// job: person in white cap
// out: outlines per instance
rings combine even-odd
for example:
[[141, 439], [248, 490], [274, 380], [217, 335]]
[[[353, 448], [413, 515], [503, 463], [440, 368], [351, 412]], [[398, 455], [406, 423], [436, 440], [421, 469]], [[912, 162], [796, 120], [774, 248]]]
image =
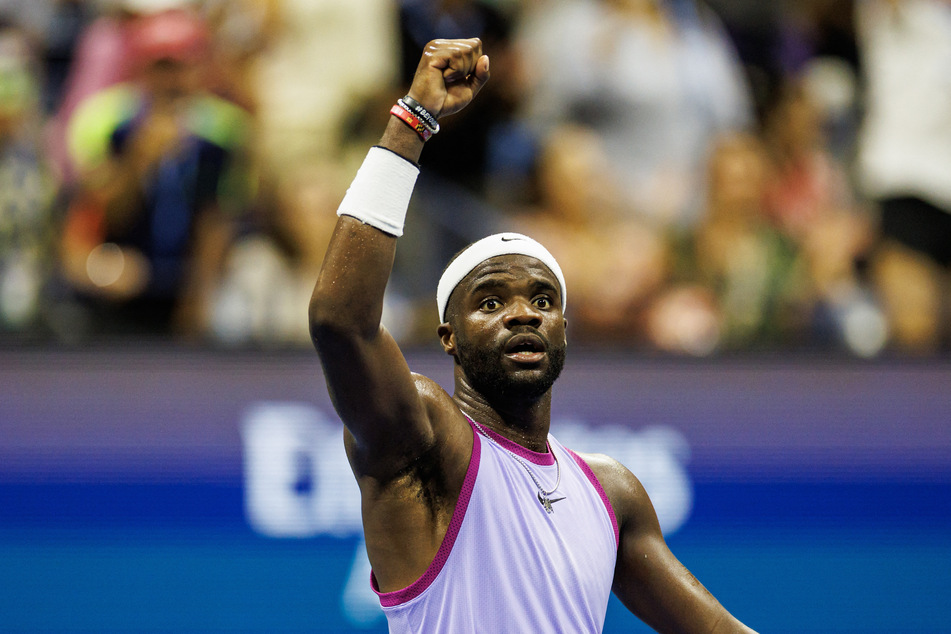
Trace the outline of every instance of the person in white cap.
[[397, 101], [379, 146], [372, 148], [338, 209], [339, 218], [311, 299], [310, 329], [335, 408], [345, 425], [345, 448], [361, 492], [366, 545], [373, 572], [371, 580], [393, 632], [601, 632], [611, 591], [635, 614], [659, 632], [749, 632], [690, 573], [668, 549], [649, 498], [635, 475], [607, 456], [573, 453], [549, 434], [552, 388], [562, 368], [566, 350], [566, 286], [559, 264], [543, 246], [525, 235], [504, 232], [476, 242], [451, 261], [437, 286], [438, 338], [454, 362], [455, 393], [451, 396], [430, 379], [411, 372], [396, 343], [381, 323], [383, 296], [418, 169], [416, 163], [425, 141], [439, 130], [438, 119], [466, 107], [489, 77], [489, 61], [478, 40], [435, 40], [427, 45], [408, 95]]

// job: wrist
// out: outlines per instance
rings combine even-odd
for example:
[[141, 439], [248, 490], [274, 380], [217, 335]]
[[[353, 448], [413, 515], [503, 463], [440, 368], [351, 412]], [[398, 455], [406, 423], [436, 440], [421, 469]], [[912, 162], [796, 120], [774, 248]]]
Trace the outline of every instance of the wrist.
[[415, 163], [408, 160], [404, 155], [396, 153], [386, 146], [378, 146], [371, 149], [354, 179], [337, 211], [338, 216], [347, 215], [355, 218], [386, 233], [395, 237], [402, 235], [404, 221], [419, 169]]
[[416, 133], [421, 139], [424, 142], [428, 141], [437, 130], [432, 128], [420, 118], [412, 112], [401, 98], [390, 110], [391, 115], [402, 122]]
[[411, 96], [408, 94], [397, 101], [398, 105], [407, 110], [418, 119], [421, 124], [432, 134], [436, 134], [441, 130], [436, 115]]
[[420, 136], [402, 121], [391, 115], [378, 145], [391, 151], [414, 163], [418, 163], [423, 149], [424, 143]]

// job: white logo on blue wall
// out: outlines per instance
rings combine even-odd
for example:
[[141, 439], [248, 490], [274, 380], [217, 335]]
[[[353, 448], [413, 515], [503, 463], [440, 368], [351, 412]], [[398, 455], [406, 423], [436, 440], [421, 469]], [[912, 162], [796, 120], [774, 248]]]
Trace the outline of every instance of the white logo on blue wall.
[[248, 411], [242, 425], [244, 457], [245, 507], [249, 523], [255, 531], [270, 537], [310, 537], [320, 535], [345, 537], [362, 533], [359, 491], [347, 461], [343, 446], [341, 422], [326, 418], [321, 411], [311, 405], [292, 403], [260, 403]]
[[[382, 617], [378, 599], [369, 587], [369, 568], [362, 539], [359, 491], [344, 452], [342, 425], [336, 417], [329, 417], [313, 405], [304, 403], [261, 402], [247, 411], [241, 427], [244, 455], [245, 508], [249, 525], [259, 534], [274, 538], [341, 537], [359, 537], [349, 578], [342, 585], [341, 607], [353, 625], [369, 625]], [[679, 529], [688, 518], [692, 507], [692, 488], [685, 466], [690, 454], [688, 442], [677, 430], [663, 426], [655, 426], [636, 431], [620, 426], [590, 426], [581, 420], [561, 419], [553, 422], [553, 433], [563, 444], [577, 451], [607, 453], [629, 468], [640, 480], [650, 496], [665, 534], [669, 535]]]

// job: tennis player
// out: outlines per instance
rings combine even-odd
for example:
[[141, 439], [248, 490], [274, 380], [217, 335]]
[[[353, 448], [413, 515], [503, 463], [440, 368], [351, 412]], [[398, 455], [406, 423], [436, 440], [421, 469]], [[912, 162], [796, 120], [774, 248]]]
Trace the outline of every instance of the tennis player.
[[454, 364], [455, 390], [451, 396], [432, 380], [411, 372], [394, 339], [381, 324], [383, 298], [425, 142], [440, 129], [438, 120], [467, 106], [489, 78], [489, 62], [478, 39], [432, 41], [425, 49], [408, 94], [397, 102], [379, 145], [371, 148], [338, 210], [339, 218], [311, 300], [310, 327], [335, 407], [344, 423], [346, 452], [361, 491], [363, 524], [374, 586], [393, 632], [579, 633], [601, 632], [611, 591], [645, 623], [662, 632], [748, 632], [669, 551], [645, 488], [627, 468], [607, 456], [573, 453], [550, 434], [552, 388], [565, 362], [567, 289], [559, 264], [541, 244], [519, 233], [492, 235], [473, 244], [451, 260], [437, 286], [438, 338]]

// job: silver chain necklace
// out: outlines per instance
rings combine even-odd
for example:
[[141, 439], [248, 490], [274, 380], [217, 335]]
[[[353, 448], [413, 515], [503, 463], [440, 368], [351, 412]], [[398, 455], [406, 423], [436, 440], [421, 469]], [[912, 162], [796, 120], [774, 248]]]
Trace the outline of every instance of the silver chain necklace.
[[469, 419], [482, 435], [518, 462], [528, 474], [537, 488], [537, 498], [539, 502], [548, 514], [554, 513], [552, 503], [565, 499], [565, 496], [553, 499], [551, 496], [556, 492], [560, 485], [561, 477], [561, 473], [560, 464], [554, 451], [550, 449], [550, 451], [555, 463], [557, 473], [555, 486], [549, 491], [545, 490], [536, 476], [525, 461], [519, 456], [504, 447], [497, 441], [477, 422], [471, 418]]

